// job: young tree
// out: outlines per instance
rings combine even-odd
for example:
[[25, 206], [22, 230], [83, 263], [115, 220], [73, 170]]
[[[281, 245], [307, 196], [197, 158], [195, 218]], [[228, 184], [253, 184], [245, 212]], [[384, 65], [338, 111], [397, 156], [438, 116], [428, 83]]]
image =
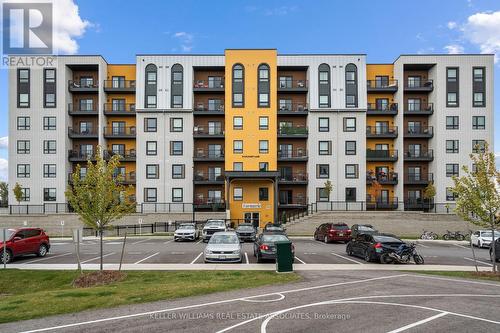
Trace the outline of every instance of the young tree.
[[430, 181], [423, 191], [423, 197], [428, 206], [429, 211], [430, 210], [433, 204], [433, 200], [436, 194], [436, 189], [434, 185], [433, 181]]
[[7, 204], [8, 206], [8, 184], [5, 182], [0, 182], [0, 199], [3, 204]]
[[80, 166], [78, 164], [72, 176], [72, 185], [69, 185], [65, 194], [70, 205], [79, 216], [81, 221], [86, 225], [97, 231], [100, 237], [100, 270], [103, 270], [103, 231], [110, 226], [112, 222], [122, 217], [135, 211], [135, 202], [130, 202], [124, 195], [128, 187], [122, 184], [123, 177], [121, 174], [115, 175], [115, 171], [119, 164], [120, 155], [115, 155], [108, 161], [103, 159], [100, 145], [95, 156], [96, 162], [87, 161], [87, 171], [85, 177], [80, 178]]
[[[495, 244], [495, 230], [499, 223], [495, 216], [500, 212], [500, 189], [496, 186], [500, 181], [500, 172], [496, 169], [494, 153], [489, 151], [489, 147], [487, 143], [481, 151], [481, 146], [476, 146], [475, 149], [479, 153], [470, 154], [470, 158], [475, 166], [475, 170], [471, 170], [466, 166], [461, 167], [465, 174], [460, 177], [453, 177], [454, 185], [452, 191], [457, 195], [455, 212], [466, 221], [483, 228], [489, 228], [492, 232], [493, 244]], [[493, 272], [497, 271], [496, 258], [496, 251], [492, 250], [493, 268]]]
[[19, 205], [22, 200], [23, 194], [22, 188], [19, 183], [16, 182], [16, 183], [13, 189], [13, 193], [15, 198]]
[[324, 188], [328, 195], [329, 201], [330, 199], [330, 195], [333, 190], [333, 185], [330, 180], [327, 180], [324, 184]]

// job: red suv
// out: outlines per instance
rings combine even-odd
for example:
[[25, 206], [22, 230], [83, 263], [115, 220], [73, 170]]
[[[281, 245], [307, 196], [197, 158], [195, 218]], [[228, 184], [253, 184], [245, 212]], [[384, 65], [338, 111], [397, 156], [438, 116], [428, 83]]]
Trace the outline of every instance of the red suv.
[[[41, 257], [45, 256], [48, 252], [50, 248], [50, 243], [48, 235], [41, 228], [21, 228], [17, 229], [6, 229], [6, 243], [3, 238], [3, 232], [0, 230], [0, 256], [2, 264], [3, 262], [9, 263], [13, 258], [27, 254], [35, 254]], [[4, 257], [4, 249], [5, 243], [7, 251]]]
[[326, 243], [333, 241], [342, 241], [347, 243], [351, 238], [351, 231], [348, 225], [344, 223], [325, 223], [318, 226], [314, 234], [314, 239], [317, 240], [323, 241]]

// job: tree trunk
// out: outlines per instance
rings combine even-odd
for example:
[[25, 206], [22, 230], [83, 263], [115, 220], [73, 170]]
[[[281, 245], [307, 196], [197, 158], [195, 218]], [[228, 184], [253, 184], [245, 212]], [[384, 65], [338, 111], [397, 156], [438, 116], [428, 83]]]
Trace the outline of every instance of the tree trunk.
[[103, 232], [102, 228], [99, 229], [100, 237], [100, 269], [102, 272], [103, 268]]
[[[471, 240], [470, 245], [471, 249], [474, 262], [476, 273], [478, 273], [478, 267], [477, 260], [475, 254], [474, 246]], [[470, 234], [470, 238], [472, 233], [472, 231]]]

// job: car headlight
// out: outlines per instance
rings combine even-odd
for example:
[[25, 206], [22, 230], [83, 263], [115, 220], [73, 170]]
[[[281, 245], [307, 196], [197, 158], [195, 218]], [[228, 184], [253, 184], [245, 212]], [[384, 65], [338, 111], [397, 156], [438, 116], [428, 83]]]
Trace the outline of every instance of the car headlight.
[[212, 254], [212, 251], [210, 250], [205, 250], [205, 254]]
[[239, 254], [240, 252], [240, 250], [237, 250], [233, 251], [233, 254]]

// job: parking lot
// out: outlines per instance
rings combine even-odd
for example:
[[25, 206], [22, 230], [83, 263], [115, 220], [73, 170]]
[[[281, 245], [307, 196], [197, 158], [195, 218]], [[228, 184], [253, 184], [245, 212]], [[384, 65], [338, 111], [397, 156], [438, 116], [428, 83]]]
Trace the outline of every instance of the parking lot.
[[[126, 244], [123, 262], [127, 264], [203, 264], [203, 250], [207, 244], [200, 241], [192, 242], [174, 242], [172, 238], [158, 237], [129, 237]], [[371, 263], [367, 263], [361, 258], [347, 256], [344, 243], [333, 243], [327, 244], [304, 237], [290, 237], [295, 246], [295, 265], [320, 264], [343, 264], [378, 265]], [[469, 266], [473, 265], [472, 253], [469, 246], [454, 243], [430, 242], [416, 241], [418, 251], [424, 258], [426, 264], [437, 265], [446, 265]], [[68, 240], [62, 240], [52, 239], [50, 253], [45, 257], [41, 258], [30, 256], [15, 259], [12, 263], [16, 266], [28, 266], [34, 264], [73, 264], [77, 263], [75, 244]], [[96, 238], [84, 239], [80, 246], [80, 259], [82, 264], [97, 264], [99, 260], [99, 243]], [[104, 259], [106, 264], [119, 264], [122, 248], [123, 238], [104, 240]], [[243, 256], [243, 263], [234, 265], [253, 264], [257, 262], [253, 254], [253, 243], [249, 242], [242, 244]], [[476, 256], [479, 266], [486, 267], [491, 267], [488, 249], [476, 249]]]

